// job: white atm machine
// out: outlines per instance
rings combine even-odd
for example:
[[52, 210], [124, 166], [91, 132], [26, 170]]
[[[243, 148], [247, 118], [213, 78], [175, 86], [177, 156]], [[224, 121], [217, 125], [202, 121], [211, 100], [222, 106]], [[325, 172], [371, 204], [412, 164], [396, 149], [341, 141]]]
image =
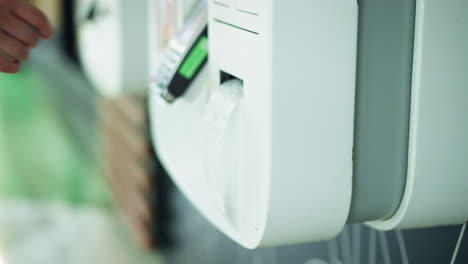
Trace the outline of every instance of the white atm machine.
[[468, 184], [468, 121], [466, 117], [468, 94], [468, 33], [468, 2], [457, 0], [440, 1], [428, 0], [370, 1], [337, 0], [327, 1], [303, 0], [284, 1], [276, 0], [210, 0], [206, 47], [208, 62], [199, 72], [188, 90], [180, 97], [167, 99], [162, 86], [153, 85], [150, 106], [154, 144], [162, 162], [180, 189], [207, 219], [235, 241], [249, 248], [329, 239], [339, 233], [346, 223], [365, 222], [378, 229], [410, 228], [465, 223], [468, 219], [468, 196], [463, 192]]
[[352, 154], [358, 7], [356, 1], [338, 0], [318, 3], [314, 1], [241, 1], [236, 2], [210, 1], [208, 22], [209, 60], [207, 67], [186, 95], [169, 104], [162, 101], [154, 91], [151, 106], [155, 146], [162, 161], [179, 187], [202, 213], [214, 224], [233, 239], [250, 249], [259, 246], [327, 239], [339, 233], [347, 219], [352, 187]]

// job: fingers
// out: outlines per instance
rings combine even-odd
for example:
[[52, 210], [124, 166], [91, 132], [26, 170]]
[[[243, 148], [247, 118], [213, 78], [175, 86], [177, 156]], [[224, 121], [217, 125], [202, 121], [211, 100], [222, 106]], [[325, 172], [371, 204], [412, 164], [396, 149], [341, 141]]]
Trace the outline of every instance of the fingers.
[[24, 44], [11, 36], [8, 33], [4, 32], [0, 32], [0, 51], [1, 51], [10, 57], [18, 61], [22, 61], [26, 59], [28, 57], [29, 53], [29, 48]]
[[0, 72], [11, 73], [15, 73], [19, 71], [20, 63], [28, 57], [29, 53], [29, 49], [36, 45], [40, 38], [50, 38], [52, 34], [52, 29], [45, 15], [37, 9], [23, 0], [0, 0]]
[[48, 20], [44, 14], [36, 8], [29, 4], [21, 1], [22, 3], [13, 9], [13, 13], [20, 18], [32, 26], [40, 33], [41, 37], [46, 38], [50, 38], [52, 35], [52, 28]]
[[9, 60], [3, 56], [0, 55], [0, 72], [9, 73], [16, 73], [19, 71], [20, 65], [18, 62], [14, 62]]
[[24, 43], [28, 46], [32, 47], [36, 45], [39, 39], [39, 35], [34, 28], [20, 19], [12, 15], [7, 14], [0, 17], [0, 29]]

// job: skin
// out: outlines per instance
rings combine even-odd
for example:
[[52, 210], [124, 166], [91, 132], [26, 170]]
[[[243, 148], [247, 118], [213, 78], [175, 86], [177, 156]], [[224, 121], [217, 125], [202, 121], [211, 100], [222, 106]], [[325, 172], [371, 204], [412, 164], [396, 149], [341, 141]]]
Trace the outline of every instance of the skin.
[[40, 39], [49, 39], [52, 35], [52, 28], [45, 15], [40, 11], [24, 0], [0, 0], [0, 72], [9, 73], [16, 73], [19, 71], [21, 62], [28, 58], [30, 50], [35, 47]]

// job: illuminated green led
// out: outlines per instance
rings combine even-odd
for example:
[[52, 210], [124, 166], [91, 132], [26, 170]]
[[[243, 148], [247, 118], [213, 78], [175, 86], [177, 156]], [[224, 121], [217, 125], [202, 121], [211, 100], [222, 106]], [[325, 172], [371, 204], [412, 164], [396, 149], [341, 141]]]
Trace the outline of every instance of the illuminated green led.
[[196, 72], [208, 55], [208, 40], [206, 36], [203, 36], [197, 43], [190, 53], [186, 58], [179, 70], [179, 74], [185, 78], [189, 80], [193, 78], [193, 77]]

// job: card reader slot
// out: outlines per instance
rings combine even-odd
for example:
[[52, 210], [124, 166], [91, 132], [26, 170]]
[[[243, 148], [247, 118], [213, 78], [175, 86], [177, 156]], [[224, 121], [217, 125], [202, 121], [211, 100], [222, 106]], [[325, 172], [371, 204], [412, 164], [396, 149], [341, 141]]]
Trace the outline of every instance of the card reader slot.
[[220, 72], [220, 84], [222, 84], [226, 83], [226, 82], [231, 80], [236, 79], [240, 81], [242, 86], [243, 86], [243, 80], [222, 70]]

